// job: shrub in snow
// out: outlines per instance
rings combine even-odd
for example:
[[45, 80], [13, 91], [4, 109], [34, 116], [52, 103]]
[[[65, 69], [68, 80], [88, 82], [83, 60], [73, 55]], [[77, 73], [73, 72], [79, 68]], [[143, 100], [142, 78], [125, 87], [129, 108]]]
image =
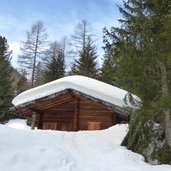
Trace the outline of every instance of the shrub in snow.
[[148, 121], [144, 119], [139, 119], [139, 117], [137, 117], [131, 121], [128, 133], [127, 134], [122, 143], [122, 145], [126, 146], [129, 149], [133, 151], [143, 155], [146, 161], [152, 164], [171, 164], [171, 150], [169, 146], [165, 143], [165, 136], [163, 128], [158, 124], [153, 121], [149, 120]]

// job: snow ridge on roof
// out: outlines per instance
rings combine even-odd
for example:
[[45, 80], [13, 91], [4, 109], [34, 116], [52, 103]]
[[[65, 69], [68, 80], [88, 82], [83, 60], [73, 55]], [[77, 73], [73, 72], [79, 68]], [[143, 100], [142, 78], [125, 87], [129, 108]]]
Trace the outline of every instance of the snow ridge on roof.
[[124, 90], [114, 86], [105, 83], [88, 77], [75, 75], [73, 76], [68, 76], [51, 82], [31, 89], [24, 92], [15, 97], [12, 102], [16, 107], [23, 104], [51, 95], [67, 89], [71, 89], [76, 90], [88, 95], [104, 101], [115, 105], [121, 107], [123, 107], [127, 104], [123, 101], [125, 97], [128, 92]]

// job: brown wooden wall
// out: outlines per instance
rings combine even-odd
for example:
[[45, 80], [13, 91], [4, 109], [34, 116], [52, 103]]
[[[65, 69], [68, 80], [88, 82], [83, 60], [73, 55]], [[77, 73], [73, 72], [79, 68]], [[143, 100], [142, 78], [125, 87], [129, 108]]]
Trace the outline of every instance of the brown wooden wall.
[[33, 114], [36, 113], [36, 119], [37, 125], [39, 129], [51, 129], [69, 131], [88, 130], [92, 130], [105, 129], [123, 120], [127, 121], [127, 115], [122, 115], [122, 113], [117, 114], [109, 107], [93, 100], [88, 99], [88, 98], [70, 91], [57, 96], [55, 96], [52, 98], [47, 98], [41, 99], [27, 106], [16, 109], [16, 114], [27, 118], [31, 120]]
[[114, 118], [112, 113], [111, 110], [107, 109], [105, 106], [99, 105], [97, 103], [87, 100], [81, 100], [80, 103], [80, 109], [79, 114], [80, 112], [79, 121], [79, 128], [85, 130], [88, 128], [88, 123], [91, 122], [99, 122], [101, 123], [100, 128], [103, 129], [107, 128], [113, 125], [114, 123]]
[[[80, 98], [74, 98], [69, 101], [51, 108], [43, 111], [43, 112], [40, 116], [41, 118], [39, 126], [40, 129], [53, 129], [70, 131], [85, 130], [101, 129], [105, 129], [115, 124], [115, 116], [110, 109], [109, 109], [105, 106], [97, 103], [91, 100]], [[52, 126], [49, 126], [51, 122]]]

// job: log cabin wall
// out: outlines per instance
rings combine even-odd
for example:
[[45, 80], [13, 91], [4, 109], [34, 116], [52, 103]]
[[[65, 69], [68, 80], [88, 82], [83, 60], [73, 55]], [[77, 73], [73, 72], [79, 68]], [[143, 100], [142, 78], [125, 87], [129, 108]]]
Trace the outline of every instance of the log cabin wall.
[[42, 122], [40, 128], [41, 129], [52, 129], [68, 131], [87, 130], [92, 130], [105, 129], [115, 124], [115, 117], [112, 111], [105, 106], [97, 103], [93, 101], [86, 99], [79, 98], [75, 98], [70, 101], [62, 104], [61, 104], [49, 109], [44, 111], [44, 113], [41, 118]]
[[[101, 129], [105, 129], [115, 124], [115, 121], [113, 116], [113, 112], [105, 106], [99, 104], [89, 100], [82, 100], [80, 101], [79, 124], [79, 129], [82, 130], [86, 130]], [[94, 123], [94, 127], [93, 129], [93, 125]], [[99, 127], [98, 125], [99, 123]]]
[[[61, 104], [52, 108], [45, 110], [42, 116], [42, 119], [40, 129], [51, 129], [67, 131], [73, 131], [73, 127], [74, 113], [74, 104], [71, 100], [71, 102], [67, 102], [63, 104]], [[53, 125], [51, 126], [50, 127], [50, 122]]]
[[[120, 114], [116, 113], [109, 107], [96, 101], [98, 100], [96, 99], [90, 99], [86, 97], [82, 96], [78, 94], [74, 94], [74, 92], [69, 91], [53, 98], [46, 98], [41, 101], [35, 101], [34, 103], [22, 108], [19, 108], [16, 112], [18, 115], [32, 119], [31, 118], [33, 113], [36, 112], [36, 116], [37, 120], [36, 121], [38, 128], [39, 129], [49, 129], [67, 131], [90, 130], [94, 130], [105, 129], [110, 127], [123, 120], [128, 120], [125, 118], [120, 118]], [[119, 121], [118, 119], [119, 116]]]

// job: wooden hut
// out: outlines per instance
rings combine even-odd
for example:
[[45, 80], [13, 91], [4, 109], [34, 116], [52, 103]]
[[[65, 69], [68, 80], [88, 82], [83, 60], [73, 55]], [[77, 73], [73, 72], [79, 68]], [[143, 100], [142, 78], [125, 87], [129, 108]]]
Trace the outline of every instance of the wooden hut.
[[87, 77], [81, 76], [68, 76], [60, 79], [46, 84], [29, 90], [22, 93], [15, 97], [12, 102], [16, 106], [11, 109], [12, 113], [29, 119], [33, 118], [34, 121], [34, 117], [38, 128], [39, 129], [47, 129], [67, 131], [90, 130], [96, 130], [105, 129], [122, 121], [127, 122], [128, 120], [128, 115], [124, 112], [123, 107], [126, 105], [124, 99], [128, 92], [119, 88], [110, 85]]

